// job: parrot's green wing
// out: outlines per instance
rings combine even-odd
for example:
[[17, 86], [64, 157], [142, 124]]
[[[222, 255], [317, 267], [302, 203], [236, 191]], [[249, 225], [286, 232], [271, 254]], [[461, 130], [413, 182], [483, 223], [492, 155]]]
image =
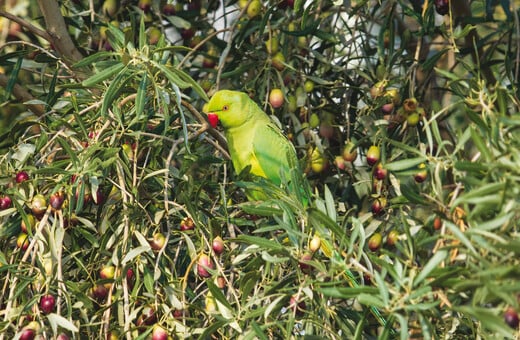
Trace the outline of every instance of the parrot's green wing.
[[282, 176], [284, 176], [286, 181], [290, 181], [290, 174], [291, 166], [297, 166], [298, 162], [294, 147], [290, 142], [272, 122], [261, 126], [257, 126], [253, 138], [253, 150], [251, 162], [252, 166], [252, 173], [259, 176], [265, 177], [277, 185], [282, 184]]

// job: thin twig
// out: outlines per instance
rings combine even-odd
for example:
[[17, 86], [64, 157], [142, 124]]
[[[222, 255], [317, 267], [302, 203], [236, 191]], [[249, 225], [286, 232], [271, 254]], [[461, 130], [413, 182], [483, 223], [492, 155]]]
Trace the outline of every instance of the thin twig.
[[137, 93], [132, 93], [134, 94], [131, 94], [122, 99], [118, 104], [118, 108], [121, 108], [128, 102], [135, 99], [137, 97]]
[[52, 37], [45, 31], [35, 26], [21, 18], [6, 12], [2, 10], [0, 10], [0, 16], [4, 17], [12, 21], [17, 23], [23, 27], [24, 28], [38, 36], [39, 36], [46, 40], [50, 42], [52, 42]]
[[220, 33], [225, 32], [230, 30], [229, 28], [225, 28], [214, 32], [210, 34], [201, 41], [193, 48], [189, 51], [186, 55], [176, 67], [179, 69], [181, 69], [184, 63], [201, 47], [209, 40], [216, 35]]
[[[229, 31], [230, 35], [227, 44], [226, 48], [223, 50], [219, 65], [218, 66], [216, 82], [216, 89], [218, 90], [220, 86], [220, 81], [222, 72], [228, 55], [231, 49], [231, 44], [233, 39], [233, 35], [234, 31], [240, 20], [236, 20], [230, 28]], [[247, 4], [242, 9], [239, 14], [237, 18], [241, 18], [247, 10], [248, 7], [252, 0], [248, 0]]]

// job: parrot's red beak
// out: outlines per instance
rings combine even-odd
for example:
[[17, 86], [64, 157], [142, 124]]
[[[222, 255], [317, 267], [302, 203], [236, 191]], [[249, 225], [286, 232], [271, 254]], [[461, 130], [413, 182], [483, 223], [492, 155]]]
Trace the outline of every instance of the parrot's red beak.
[[219, 120], [218, 115], [214, 113], [208, 113], [207, 116], [208, 116], [208, 120], [210, 124], [213, 128], [216, 128]]

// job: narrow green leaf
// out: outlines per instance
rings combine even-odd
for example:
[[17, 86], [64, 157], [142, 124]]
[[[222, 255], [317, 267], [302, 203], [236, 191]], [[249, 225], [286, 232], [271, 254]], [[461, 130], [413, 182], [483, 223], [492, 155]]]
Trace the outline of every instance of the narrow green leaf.
[[117, 63], [100, 71], [89, 78], [83, 81], [82, 84], [85, 87], [91, 87], [109, 78], [122, 71], [125, 67], [125, 65], [119, 62], [117, 62]]
[[457, 202], [459, 203], [474, 204], [478, 204], [478, 205], [482, 204], [482, 206], [476, 207], [475, 208], [471, 213], [475, 213], [476, 209], [478, 208], [487, 210], [490, 206], [497, 206], [502, 200], [502, 199], [501, 195], [497, 194], [492, 194], [490, 195], [485, 196], [467, 197], [461, 197], [461, 200]]
[[334, 197], [333, 197], [331, 192], [327, 185], [325, 185], [324, 190], [324, 195], [327, 213], [328, 217], [333, 221], [336, 221], [336, 211]]
[[176, 73], [184, 82], [188, 83], [195, 92], [205, 101], [209, 101], [209, 98], [208, 98], [206, 93], [202, 88], [198, 82], [193, 79], [193, 78], [183, 71], [179, 69], [173, 67], [172, 71]]
[[165, 16], [165, 17], [171, 24], [177, 28], [185, 29], [189, 29], [191, 27], [191, 23], [188, 21], [178, 16]]
[[509, 224], [510, 223], [512, 223], [512, 219], [515, 213], [511, 212], [494, 218], [493, 219], [481, 222], [475, 225], [474, 228], [481, 230], [490, 231], [497, 229]]
[[251, 325], [252, 329], [259, 340], [267, 340], [269, 339], [267, 335], [266, 335], [258, 324], [253, 320], [251, 320]]
[[212, 281], [208, 280], [207, 279], [206, 283], [210, 292], [211, 292], [212, 296], [223, 305], [230, 310], [233, 310], [233, 308], [227, 299], [222, 292], [222, 290], [215, 285]]
[[21, 56], [17, 61], [12, 70], [10, 73], [9, 79], [5, 88], [6, 93], [5, 91], [4, 101], [8, 101], [9, 98], [16, 83], [20, 69], [21, 69], [23, 59]]
[[399, 149], [408, 152], [406, 153], [416, 154], [418, 157], [425, 158], [421, 151], [417, 148], [412, 147], [406, 144], [392, 139], [388, 139], [387, 141], [391, 144]]
[[145, 16], [141, 16], [140, 24], [139, 29], [139, 49], [143, 50], [142, 49], [146, 46], [146, 41], [147, 35], [145, 29], [145, 25], [144, 20]]
[[171, 83], [181, 88], [181, 89], [185, 89], [189, 87], [191, 85], [190, 84], [182, 80], [173, 70], [162, 64], [152, 61], [152, 64], [159, 69], [170, 82]]
[[426, 199], [422, 196], [421, 195], [417, 188], [411, 185], [407, 184], [401, 186], [401, 192], [404, 197], [411, 203], [424, 204], [426, 203]]
[[154, 294], [154, 287], [155, 281], [153, 277], [153, 275], [147, 267], [144, 268], [143, 282], [147, 293], [152, 294]]
[[84, 202], [84, 197], [86, 185], [84, 181], [82, 181], [74, 187], [74, 192], [78, 193], [76, 195], [77, 199], [75, 201], [75, 213], [77, 214], [82, 210]]
[[472, 30], [476, 29], [476, 27], [477, 26], [466, 24], [462, 30], [457, 30], [454, 35], [454, 39], [458, 40], [463, 38], [467, 36]]
[[197, 249], [196, 249], [195, 245], [190, 237], [187, 233], [183, 233], [183, 236], [187, 246], [188, 252], [189, 255], [191, 259], [197, 259], [198, 255]]
[[405, 170], [416, 167], [420, 164], [425, 162], [428, 159], [425, 157], [417, 157], [415, 158], [410, 158], [391, 162], [384, 165], [385, 168], [390, 171], [400, 171]]
[[461, 204], [469, 202], [473, 199], [491, 195], [498, 195], [506, 189], [506, 182], [500, 182], [498, 183], [491, 183], [483, 185], [477, 188], [465, 193], [455, 200], [451, 206], [456, 207]]
[[[210, 326], [206, 327], [202, 333], [196, 338], [202, 340], [214, 338], [216, 336], [211, 336], [216, 332], [223, 327], [228, 324], [228, 321], [224, 320], [216, 320], [211, 323], [210, 322]], [[192, 338], [194, 338], [192, 333]]]
[[459, 81], [460, 79], [460, 78], [457, 74], [435, 67], [435, 71], [442, 76], [443, 76], [448, 79], [454, 81]]
[[394, 314], [395, 317], [399, 320], [400, 330], [400, 339], [402, 340], [406, 340], [409, 338], [408, 329], [408, 319], [407, 319], [403, 316], [399, 314]]
[[444, 225], [452, 232], [457, 239], [463, 243], [466, 248], [472, 252], [475, 257], [479, 254], [477, 252], [470, 241], [464, 234], [456, 225], [451, 222], [447, 221], [444, 221]]
[[280, 208], [272, 206], [272, 205], [265, 202], [257, 203], [252, 203], [249, 202], [239, 205], [240, 209], [249, 214], [257, 215], [262, 216], [271, 216], [278, 215], [282, 214], [282, 210]]
[[262, 273], [259, 271], [252, 271], [247, 273], [243, 274], [243, 276], [240, 280], [241, 294], [241, 303], [243, 304], [247, 303], [248, 300], [251, 293], [255, 288], [257, 284], [262, 277]]
[[58, 137], [57, 140], [61, 146], [65, 151], [72, 161], [74, 165], [75, 165], [79, 164], [79, 160], [77, 157], [77, 153], [71, 149], [70, 145], [71, 144], [64, 139], [60, 137]]
[[58, 68], [54, 73], [53, 77], [49, 85], [49, 91], [46, 97], [45, 101], [49, 106], [53, 106], [56, 98], [54, 98], [55, 93], [55, 89], [57, 80], [58, 72]]
[[114, 56], [118, 55], [118, 54], [114, 52], [105, 51], [101, 51], [94, 54], [88, 56], [84, 58], [72, 66], [75, 68], [81, 68], [102, 60], [106, 60]]
[[346, 236], [345, 231], [340, 228], [336, 222], [331, 219], [321, 211], [314, 209], [310, 208], [308, 212], [309, 212], [309, 218], [315, 220], [315, 224], [320, 224], [324, 227], [328, 229], [341, 239], [345, 237]]
[[[415, 289], [411, 291], [409, 295], [407, 295], [407, 301], [412, 301], [420, 299], [424, 297], [426, 297], [431, 296], [432, 288], [430, 285], [426, 284], [415, 288]], [[437, 267], [433, 270], [437, 270], [435, 272], [434, 278], [436, 278], [439, 271], [443, 272], [442, 271], [443, 268], [439, 267]]]
[[247, 244], [256, 245], [263, 249], [268, 249], [276, 251], [284, 250], [285, 249], [282, 245], [277, 242], [261, 237], [246, 235], [239, 235], [236, 239], [237, 241], [242, 242]]
[[31, 277], [26, 277], [24, 281], [19, 282], [16, 287], [15, 294], [14, 292], [13, 299], [14, 299], [18, 298], [20, 295], [27, 292], [26, 287], [27, 289], [27, 286], [33, 283], [31, 279]]
[[277, 307], [281, 300], [282, 300], [286, 297], [284, 295], [280, 295], [269, 304], [266, 308], [264, 312], [264, 319], [268, 320], [270, 317], [273, 310]]
[[169, 170], [167, 169], [158, 169], [160, 170], [153, 171], [147, 174], [143, 178], [143, 180], [145, 180], [149, 178], [155, 178], [161, 176], [163, 176], [169, 172]]
[[382, 300], [380, 300], [378, 296], [362, 293], [357, 298], [359, 303], [360, 303], [367, 306], [379, 308], [385, 307], [385, 305]]
[[138, 117], [143, 113], [145, 105], [146, 99], [148, 78], [146, 73], [144, 73], [138, 87], [137, 92], [135, 105], [136, 107], [136, 113]]
[[208, 95], [206, 93], [198, 83], [189, 75], [183, 71], [176, 68], [170, 68], [162, 64], [155, 61], [151, 61], [154, 66], [158, 68], [171, 83], [176, 85], [182, 89], [185, 89], [190, 87], [194, 89], [201, 98], [206, 101], [209, 101]]
[[455, 169], [459, 170], [460, 171], [464, 171], [481, 174], [485, 174], [489, 169], [489, 165], [486, 164], [481, 162], [475, 162], [460, 160], [461, 161], [456, 161], [454, 164]]
[[180, 115], [183, 135], [184, 145], [186, 149], [187, 153], [190, 153], [190, 148], [188, 132], [186, 117], [185, 118], [183, 107], [181, 101], [182, 96], [181, 92], [179, 88], [176, 84], [171, 84], [172, 87], [176, 95], [175, 94], [175, 99], [177, 104], [177, 108]]
[[103, 115], [107, 115], [106, 114], [119, 93], [122, 89], [122, 86], [131, 75], [127, 75], [126, 72], [121, 72], [111, 81], [109, 86], [105, 92], [103, 99], [102, 105], [100, 110]]
[[[465, 111], [466, 113], [468, 118], [473, 122], [480, 128], [484, 130], [485, 130], [489, 129], [488, 125], [483, 119], [481, 115], [472, 109], [468, 108], [467, 107]], [[468, 126], [466, 130], [466, 131], [470, 132], [474, 127], [470, 126]]]
[[465, 129], [461, 136], [460, 136], [458, 140], [454, 152], [453, 150], [453, 154], [455, 154], [462, 150], [466, 147], [467, 143], [471, 137], [471, 134], [469, 126], [467, 129]]
[[261, 254], [262, 259], [266, 262], [275, 264], [276, 263], [286, 263], [290, 260], [289, 259], [288, 257], [279, 257], [271, 255], [266, 251], [263, 251]]
[[[11, 208], [0, 210], [0, 217], [10, 216], [11, 215], [17, 211], [18, 210], [14, 207]], [[6, 231], [2, 229], [4, 228], [0, 228], [0, 235], [3, 235], [3, 232]]]
[[304, 2], [303, 0], [295, 0], [294, 3], [294, 11], [295, 13], [299, 13], [302, 10]]
[[440, 52], [435, 53], [421, 64], [424, 70], [430, 70], [434, 67], [433, 66], [437, 64], [438, 60], [446, 54], [450, 49], [449, 48], [445, 48], [439, 51]]
[[70, 331], [74, 333], [79, 332], [79, 330], [74, 324], [74, 323], [62, 316], [54, 313], [49, 313], [46, 317], [49, 322], [54, 333], [55, 334], [57, 334], [57, 331], [59, 327]]
[[492, 160], [492, 155], [488, 147], [482, 138], [477, 132], [474, 128], [470, 128], [471, 138], [473, 141], [478, 150], [480, 151], [482, 156], [483, 156], [485, 161], [488, 162]]
[[93, 247], [98, 247], [99, 245], [98, 239], [87, 230], [83, 228], [77, 228], [77, 232], [79, 232], [80, 236], [76, 235], [74, 235], [80, 239], [82, 239], [88, 241], [91, 245]]
[[265, 30], [265, 28], [267, 25], [268, 20], [270, 19], [272, 12], [274, 12], [277, 8], [276, 4], [272, 6], [271, 5], [262, 17], [262, 20], [257, 27], [258, 31], [258, 34], [263, 35]]
[[440, 263], [444, 261], [448, 255], [448, 251], [446, 250], [438, 250], [422, 269], [415, 279], [414, 282], [414, 287], [417, 287], [432, 271], [438, 267]]
[[26, 57], [29, 51], [20, 49], [16, 51], [7, 53], [4, 52], [0, 57], [0, 66], [11, 66], [15, 64], [12, 60]]
[[110, 44], [114, 50], [121, 50], [125, 45], [125, 36], [122, 30], [110, 23], [107, 26], [107, 37]]
[[377, 286], [379, 290], [379, 295], [382, 299], [382, 302], [384, 306], [388, 306], [389, 302], [389, 293], [387, 285], [380, 273], [376, 270], [374, 273], [375, 280], [377, 284]]
[[49, 233], [49, 247], [51, 251], [51, 253], [55, 263], [59, 260], [58, 254], [58, 250], [61, 251], [63, 247], [63, 241], [65, 234], [65, 229], [60, 227], [56, 227], [54, 231], [54, 235], [51, 234], [53, 233]]
[[354, 298], [361, 294], [369, 294], [373, 295], [378, 293], [378, 289], [375, 287], [364, 286], [354, 287], [345, 287], [336, 286], [332, 287], [318, 287], [318, 290], [326, 296], [343, 299], [347, 299]]
[[361, 256], [361, 252], [364, 247], [366, 238], [365, 233], [365, 229], [360, 219], [356, 217], [351, 217], [351, 224], [352, 224], [349, 243], [348, 247], [347, 254], [351, 254], [358, 249], [358, 255]]
[[506, 325], [504, 321], [503, 317], [496, 315], [493, 309], [474, 306], [453, 306], [453, 311], [460, 313], [465, 314], [472, 319], [478, 320], [482, 323], [484, 327], [495, 332], [505, 338], [514, 338], [513, 334], [515, 331]]
[[315, 199], [314, 204], [317, 210], [324, 214], [328, 213], [327, 212], [326, 208], [325, 203], [322, 199], [318, 197], [318, 198]]
[[355, 330], [355, 332], [353, 336], [353, 340], [363, 340], [364, 331], [365, 325], [366, 327], [367, 317], [368, 311], [365, 311], [365, 312], [361, 318], [361, 319], [357, 324]]
[[143, 246], [139, 246], [130, 250], [124, 257], [121, 262], [123, 266], [130, 262], [135, 258], [141, 254], [145, 252], [151, 251], [151, 247], [149, 245], [145, 245]]

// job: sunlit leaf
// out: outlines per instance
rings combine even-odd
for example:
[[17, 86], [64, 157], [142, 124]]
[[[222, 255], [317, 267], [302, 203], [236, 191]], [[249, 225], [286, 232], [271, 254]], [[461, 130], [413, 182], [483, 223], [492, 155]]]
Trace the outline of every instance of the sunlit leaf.
[[59, 327], [70, 331], [75, 333], [80, 331], [79, 330], [74, 323], [60, 315], [53, 313], [51, 313], [46, 316], [53, 330], [54, 334], [57, 334], [57, 331]]

